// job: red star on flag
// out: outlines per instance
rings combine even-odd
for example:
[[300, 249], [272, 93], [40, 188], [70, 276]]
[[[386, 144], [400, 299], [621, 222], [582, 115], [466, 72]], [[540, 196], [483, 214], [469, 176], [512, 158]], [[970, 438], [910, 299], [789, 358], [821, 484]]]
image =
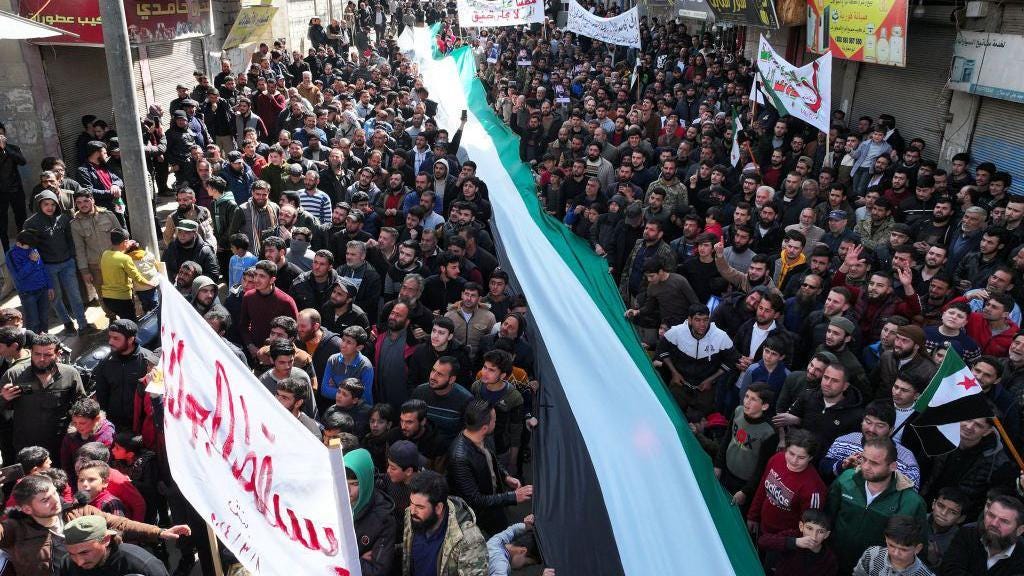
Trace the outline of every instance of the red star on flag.
[[962, 381], [958, 382], [957, 381], [957, 385], [963, 386], [966, 392], [975, 386], [977, 386], [977, 382], [976, 379], [964, 376]]

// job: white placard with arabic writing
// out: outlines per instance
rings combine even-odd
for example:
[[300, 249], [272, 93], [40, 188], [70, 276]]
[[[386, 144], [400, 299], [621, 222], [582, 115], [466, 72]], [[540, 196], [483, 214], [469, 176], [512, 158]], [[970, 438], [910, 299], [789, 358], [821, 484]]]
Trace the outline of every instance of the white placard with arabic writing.
[[166, 445], [173, 477], [187, 499], [213, 528], [220, 539], [253, 575], [357, 576], [361, 574], [347, 490], [342, 479], [343, 498], [338, 499], [328, 449], [279, 403], [238, 359], [167, 279], [161, 276], [162, 312], [160, 377], [164, 384]]
[[566, 26], [565, 30], [612, 44], [641, 48], [641, 42], [638, 9], [635, 7], [617, 16], [610, 18], [604, 18], [593, 15], [582, 6], [574, 0], [570, 0]]
[[1017, 102], [1024, 102], [1024, 77], [1019, 73], [1021, 64], [1024, 60], [1024, 37], [1014, 35], [982, 32], [963, 31], [958, 34], [954, 44], [954, 54], [951, 75], [948, 85], [950, 89]]
[[488, 27], [513, 26], [537, 23], [541, 23], [545, 21], [543, 0], [457, 0], [457, 9], [460, 27]]

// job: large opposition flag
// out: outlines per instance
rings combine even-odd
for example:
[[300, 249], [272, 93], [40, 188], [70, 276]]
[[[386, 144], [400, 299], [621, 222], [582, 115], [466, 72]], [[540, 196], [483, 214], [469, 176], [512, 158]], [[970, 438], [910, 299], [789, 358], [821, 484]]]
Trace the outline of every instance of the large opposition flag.
[[360, 576], [361, 572], [345, 479], [335, 480], [327, 448], [279, 403], [232, 352], [166, 278], [161, 278], [161, 357], [157, 375], [164, 389], [166, 446], [172, 475], [180, 490], [242, 564], [254, 575]]
[[995, 416], [991, 403], [983, 393], [981, 385], [954, 349], [950, 346], [939, 369], [925, 390], [914, 405], [914, 410], [921, 413], [911, 424], [922, 441], [922, 445], [928, 455], [936, 455], [950, 452], [958, 447], [960, 442], [960, 422], [971, 419]]
[[733, 108], [732, 113], [732, 124], [733, 134], [731, 151], [730, 156], [730, 161], [733, 166], [737, 166], [741, 158], [741, 149], [739, 139], [740, 134], [742, 131], [742, 126], [740, 117]]
[[781, 115], [793, 115], [816, 127], [823, 132], [828, 133], [830, 128], [832, 60], [831, 52], [825, 54], [809, 64], [797, 68], [777, 54], [762, 34], [756, 63], [758, 72], [762, 81], [761, 86], [770, 98], [772, 104]]
[[740, 513], [716, 480], [710, 460], [690, 431], [687, 421], [654, 370], [631, 325], [623, 317], [624, 309], [606, 262], [566, 226], [545, 213], [537, 197], [533, 175], [519, 158], [519, 138], [489, 109], [484, 88], [477, 78], [473, 53], [466, 46], [439, 60], [432, 57], [430, 30], [408, 27], [399, 41], [400, 48], [412, 55], [438, 108], [438, 125], [455, 125], [463, 109], [469, 110], [462, 143], [486, 179], [494, 212], [491, 223], [500, 262], [529, 303], [529, 336], [537, 351], [537, 374], [541, 383], [533, 457], [535, 488], [533, 506], [544, 562], [560, 573], [643, 576], [677, 574], [764, 575]]

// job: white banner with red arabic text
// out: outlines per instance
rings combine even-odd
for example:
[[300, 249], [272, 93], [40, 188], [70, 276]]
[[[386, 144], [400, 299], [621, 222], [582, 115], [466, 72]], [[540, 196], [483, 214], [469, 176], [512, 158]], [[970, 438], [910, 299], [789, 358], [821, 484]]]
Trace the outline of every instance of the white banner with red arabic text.
[[827, 134], [830, 128], [831, 102], [832, 53], [829, 52], [812, 62], [801, 67], [796, 67], [777, 54], [762, 34], [756, 62], [763, 89], [770, 98], [770, 102], [781, 115], [793, 115]]
[[253, 575], [361, 576], [349, 501], [336, 496], [329, 451], [299, 423], [235, 356], [167, 279], [162, 278], [161, 362], [155, 378], [163, 381], [166, 443], [171, 472], [182, 493], [215, 531], [219, 538]]
[[488, 27], [515, 26], [545, 22], [543, 0], [457, 0], [457, 10], [460, 27]]

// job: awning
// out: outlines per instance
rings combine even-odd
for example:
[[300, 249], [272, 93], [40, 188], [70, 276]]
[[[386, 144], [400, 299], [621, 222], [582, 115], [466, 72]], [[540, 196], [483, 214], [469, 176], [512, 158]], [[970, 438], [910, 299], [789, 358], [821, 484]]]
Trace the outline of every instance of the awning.
[[7, 39], [20, 40], [61, 36], [69, 36], [77, 38], [79, 35], [44, 24], [39, 23], [5, 11], [0, 11], [0, 39]]

